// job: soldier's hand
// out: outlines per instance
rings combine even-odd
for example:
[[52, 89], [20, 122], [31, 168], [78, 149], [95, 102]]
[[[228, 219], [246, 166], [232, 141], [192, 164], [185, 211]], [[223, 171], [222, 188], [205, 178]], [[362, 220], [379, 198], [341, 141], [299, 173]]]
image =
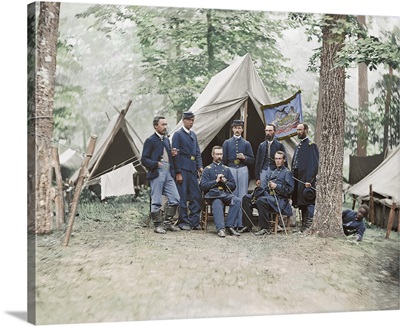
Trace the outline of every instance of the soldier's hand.
[[176, 181], [178, 184], [182, 184], [183, 181], [183, 177], [181, 173], [177, 173], [176, 176]]

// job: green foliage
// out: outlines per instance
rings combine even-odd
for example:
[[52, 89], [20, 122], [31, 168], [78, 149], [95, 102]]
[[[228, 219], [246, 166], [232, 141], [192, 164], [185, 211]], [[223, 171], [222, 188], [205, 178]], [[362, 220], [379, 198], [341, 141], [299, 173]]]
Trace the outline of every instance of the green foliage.
[[[400, 78], [396, 75], [392, 75], [392, 82], [390, 82], [390, 78], [389, 74], [385, 74], [382, 79], [377, 82], [374, 89], [371, 93], [378, 92], [377, 96], [375, 97], [374, 104], [378, 106], [378, 114], [381, 120], [379, 127], [382, 130], [384, 124], [387, 123], [389, 128], [388, 129], [388, 145], [392, 147], [397, 146], [400, 142]], [[385, 103], [389, 86], [391, 84], [391, 96], [389, 110], [389, 115], [385, 115]]]
[[95, 17], [94, 27], [110, 36], [114, 30], [124, 31], [124, 26], [129, 22], [134, 22], [136, 34], [139, 39], [140, 49], [142, 56], [140, 94], [154, 94], [166, 96], [165, 106], [170, 112], [182, 111], [191, 106], [211, 77], [229, 65], [234, 59], [247, 53], [251, 54], [259, 69], [259, 74], [264, 83], [271, 94], [281, 98], [292, 93], [298, 88], [287, 84], [291, 70], [285, 63], [286, 59], [282, 55], [277, 47], [276, 40], [281, 37], [284, 29], [295, 25], [293, 21], [284, 19], [285, 15], [269, 17], [263, 12], [181, 8], [164, 8], [125, 6], [93, 6], [78, 17], [87, 17], [91, 15]]
[[400, 103], [400, 78], [396, 76], [393, 76], [392, 94], [390, 106], [389, 115], [385, 115], [385, 104], [389, 75], [384, 75], [382, 79], [376, 83], [376, 88], [372, 90], [372, 95], [376, 92], [378, 93], [370, 107], [374, 104], [377, 110], [360, 111], [356, 108], [346, 107], [345, 134], [345, 148], [350, 149], [353, 155], [356, 155], [357, 143], [357, 138], [359, 135], [358, 125], [368, 125], [368, 135], [365, 135], [368, 140], [369, 148], [383, 148], [384, 124], [387, 121], [389, 125], [389, 129], [388, 142], [390, 146], [397, 146], [400, 142], [400, 115], [399, 111]]
[[394, 35], [390, 41], [385, 41], [374, 36], [369, 36], [355, 40], [351, 43], [347, 43], [338, 57], [337, 65], [342, 66], [349, 67], [351, 64], [364, 62], [368, 66], [370, 70], [375, 70], [379, 64], [385, 64], [395, 69], [399, 69], [400, 59], [400, 39]]

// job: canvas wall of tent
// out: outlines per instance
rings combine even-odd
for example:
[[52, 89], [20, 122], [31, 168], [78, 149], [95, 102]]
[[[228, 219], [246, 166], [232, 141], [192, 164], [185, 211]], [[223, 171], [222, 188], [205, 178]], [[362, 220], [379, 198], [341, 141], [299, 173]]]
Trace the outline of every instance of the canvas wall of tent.
[[[264, 130], [266, 122], [261, 107], [272, 102], [272, 101], [252, 61], [250, 54], [246, 54], [238, 59], [229, 66], [211, 78], [208, 84], [189, 110], [195, 114], [195, 122], [192, 130], [197, 134], [204, 167], [212, 162], [211, 151], [212, 147], [216, 145], [222, 145], [224, 141], [232, 136], [231, 124], [234, 119], [241, 119], [245, 121], [243, 137], [251, 143], [254, 155], [256, 155], [259, 144], [266, 139]], [[287, 149], [288, 153], [289, 165], [296, 143], [292, 138], [283, 141]], [[182, 121], [180, 121], [171, 132], [171, 139], [174, 132], [182, 127]], [[250, 167], [250, 179], [255, 179], [254, 169]]]
[[[124, 180], [128, 183], [122, 186], [126, 189], [133, 189], [141, 186], [147, 184], [145, 168], [141, 165], [140, 160], [141, 153], [131, 134], [129, 124], [125, 118], [127, 112], [127, 108], [111, 118], [103, 134], [97, 139], [94, 151], [88, 165], [88, 169], [89, 175], [86, 181], [86, 186], [100, 197], [104, 197], [105, 188], [102, 191], [101, 182], [101, 177], [127, 165], [131, 165], [134, 169], [124, 169], [125, 173], [129, 173], [125, 177], [119, 180]], [[107, 183], [113, 183], [112, 179], [116, 177], [121, 178], [120, 173], [108, 174]], [[79, 168], [70, 179], [75, 183], [79, 176]], [[111, 196], [113, 192], [107, 191], [107, 194]], [[116, 190], [115, 195], [121, 195]]]
[[399, 145], [391, 151], [379, 166], [357, 183], [349, 188], [347, 193], [356, 197], [360, 201], [368, 204], [370, 197], [370, 185], [372, 186], [374, 206], [375, 206], [375, 216], [376, 214], [375, 224], [380, 226], [386, 228], [391, 207], [394, 202], [397, 207], [395, 211], [394, 229], [397, 229], [399, 216], [400, 198], [400, 145]]

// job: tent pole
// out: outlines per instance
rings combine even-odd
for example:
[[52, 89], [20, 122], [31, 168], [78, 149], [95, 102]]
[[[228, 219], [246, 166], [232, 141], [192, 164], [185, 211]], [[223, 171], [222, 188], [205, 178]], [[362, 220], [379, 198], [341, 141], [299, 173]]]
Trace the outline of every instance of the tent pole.
[[244, 108], [244, 112], [243, 116], [244, 120], [244, 125], [243, 138], [246, 139], [247, 139], [247, 116], [248, 106], [248, 102], [249, 98], [247, 98], [245, 102]]
[[79, 176], [76, 185], [71, 208], [69, 212], [69, 217], [68, 226], [65, 237], [63, 242], [64, 246], [68, 246], [69, 241], [71, 234], [74, 221], [75, 217], [75, 214], [82, 188], [85, 177], [86, 177], [88, 164], [92, 156], [95, 146], [97, 138], [97, 135], [92, 135], [90, 139], [86, 154], [85, 160], [83, 162], [79, 172]]
[[390, 235], [391, 230], [393, 225], [395, 213], [395, 210], [397, 206], [395, 202], [393, 202], [391, 208], [389, 216], [387, 228], [386, 235], [386, 237], [384, 238], [388, 239]]
[[355, 209], [356, 197], [354, 194], [352, 195], [353, 199], [352, 210], [354, 210]]
[[372, 184], [370, 184], [369, 187], [370, 190], [369, 195], [369, 200], [370, 220], [372, 224], [375, 224], [375, 215], [374, 206], [373, 195]]

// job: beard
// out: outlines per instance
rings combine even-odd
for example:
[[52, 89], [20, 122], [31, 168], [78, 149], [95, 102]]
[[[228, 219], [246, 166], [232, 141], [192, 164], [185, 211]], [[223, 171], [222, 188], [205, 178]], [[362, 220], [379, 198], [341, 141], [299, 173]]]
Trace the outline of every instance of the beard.
[[268, 141], [272, 141], [273, 140], [273, 136], [271, 135], [266, 135], [265, 139]]
[[299, 140], [300, 139], [302, 139], [306, 138], [306, 135], [305, 134], [301, 134], [303, 135], [298, 135]]

